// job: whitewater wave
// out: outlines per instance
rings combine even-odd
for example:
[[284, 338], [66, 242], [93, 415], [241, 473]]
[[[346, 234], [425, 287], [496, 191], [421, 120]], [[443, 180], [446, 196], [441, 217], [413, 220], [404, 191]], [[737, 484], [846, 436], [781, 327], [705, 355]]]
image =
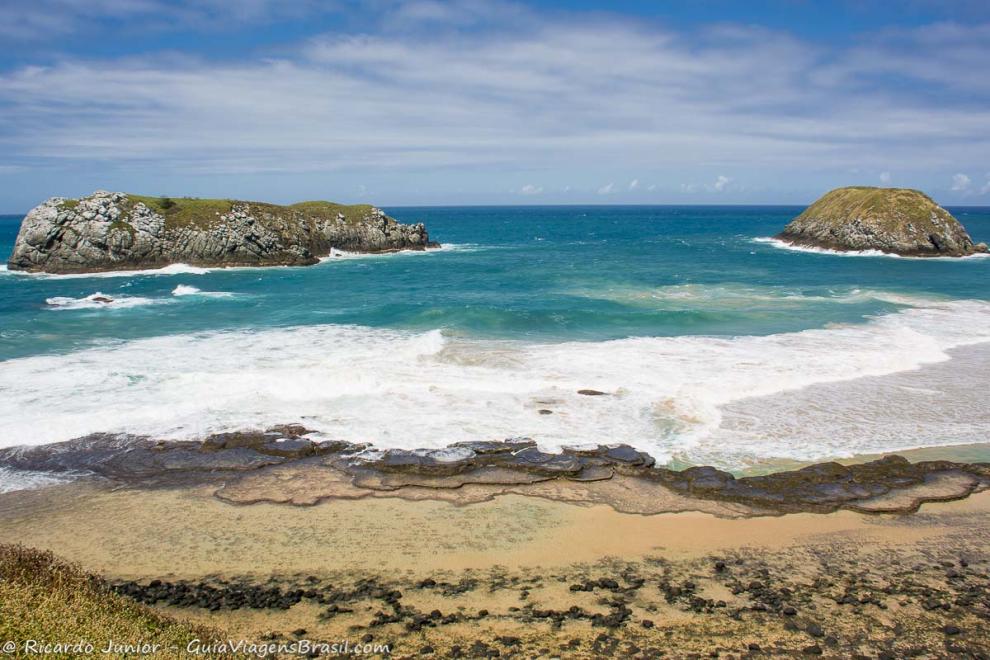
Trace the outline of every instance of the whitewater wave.
[[28, 272], [20, 271], [9, 271], [5, 265], [3, 269], [6, 274], [19, 277], [41, 279], [61, 280], [98, 278], [98, 279], [143, 276], [203, 275], [210, 273], [212, 269], [183, 264], [171, 264], [165, 267], [154, 269], [107, 271], [100, 272], [60, 274]]
[[0, 493], [6, 493], [15, 491], [36, 489], [67, 482], [73, 479], [72, 475], [60, 475], [51, 473], [21, 470], [0, 467]]
[[153, 298], [113, 294], [106, 294], [99, 291], [87, 296], [77, 298], [60, 296], [47, 298], [46, 303], [51, 311], [107, 309], [116, 310], [175, 302], [176, 298], [188, 297], [223, 298], [235, 297], [235, 293], [219, 291], [203, 291], [196, 287], [183, 284], [179, 284], [171, 291], [172, 298]]
[[889, 253], [878, 250], [855, 250], [845, 251], [809, 246], [801, 246], [792, 244], [774, 237], [759, 237], [751, 239], [754, 243], [768, 244], [776, 248], [799, 252], [848, 257], [878, 257], [927, 261], [952, 261], [982, 259], [990, 257], [989, 253], [980, 253], [959, 257], [926, 257], [908, 256]]
[[[36, 356], [0, 362], [0, 444], [49, 443], [102, 431], [152, 434], [162, 438], [188, 439], [219, 431], [298, 421], [331, 437], [389, 448], [440, 448], [457, 441], [529, 436], [549, 450], [571, 445], [626, 442], [663, 460], [701, 447], [720, 430], [725, 406], [745, 399], [799, 390], [810, 386], [899, 373], [948, 360], [951, 349], [990, 341], [990, 304], [977, 301], [931, 302], [857, 324], [766, 336], [635, 338], [611, 341], [544, 344], [449, 337], [438, 330], [422, 333], [333, 325], [160, 337], [59, 355]], [[720, 441], [745, 446], [747, 456], [778, 456], [781, 444], [739, 433]], [[814, 461], [837, 448], [791, 441], [792, 456]], [[913, 434], [930, 440], [937, 429], [919, 426]], [[576, 393], [582, 389], [601, 390], [608, 396], [587, 397]], [[842, 451], [856, 451], [855, 435]]]
[[483, 246], [476, 244], [458, 244], [444, 243], [439, 246], [424, 250], [418, 249], [405, 249], [392, 252], [369, 253], [345, 251], [334, 248], [329, 255], [319, 259], [320, 264], [342, 260], [365, 259], [378, 259], [399, 256], [431, 255], [448, 252], [473, 252], [481, 250]]
[[822, 383], [770, 395], [733, 401], [720, 408], [722, 418], [719, 427], [685, 452], [681, 459], [691, 462], [729, 466], [735, 469], [765, 463], [765, 457], [772, 456], [777, 459], [808, 460], [810, 448], [814, 448], [815, 458], [842, 458], [905, 451], [926, 447], [986, 443], [990, 422], [990, 409], [987, 405], [987, 393], [990, 379], [985, 366], [990, 363], [990, 342], [950, 350], [952, 359], [886, 375], [865, 377], [847, 381]]
[[[216, 272], [296, 268], [307, 268], [307, 266], [287, 266], [283, 265], [263, 266], [200, 267], [179, 263], [158, 268], [131, 270], [122, 270], [81, 273], [60, 274], [17, 271], [10, 271], [6, 265], [0, 265], [0, 275], [7, 275], [28, 278], [61, 280], [66, 279], [110, 278], [150, 276], [203, 275]], [[401, 250], [396, 252], [378, 253], [360, 253], [333, 249], [330, 255], [319, 259], [319, 263], [327, 263], [342, 259], [369, 259], [395, 256], [428, 255], [449, 252], [473, 252], [484, 248], [476, 244], [447, 244], [425, 250]]]
[[109, 295], [98, 291], [87, 296], [79, 298], [65, 297], [52, 297], [45, 299], [49, 309], [53, 311], [99, 309], [124, 309], [161, 303], [165, 301], [145, 297], [120, 295]]
[[215, 291], [203, 291], [196, 287], [188, 285], [180, 284], [172, 290], [172, 295], [177, 297], [190, 296], [196, 296], [214, 298], [225, 298], [234, 297], [235, 294], [231, 292]]

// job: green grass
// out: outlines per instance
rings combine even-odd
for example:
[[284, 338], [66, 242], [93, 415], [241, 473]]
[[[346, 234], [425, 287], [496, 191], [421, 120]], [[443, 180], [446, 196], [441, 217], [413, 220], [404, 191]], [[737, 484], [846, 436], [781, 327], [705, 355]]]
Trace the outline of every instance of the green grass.
[[284, 207], [309, 216], [324, 216], [332, 214], [343, 213], [346, 223], [356, 223], [371, 213], [374, 207], [366, 204], [352, 205], [345, 205], [323, 201], [306, 201]]
[[343, 213], [347, 223], [357, 223], [369, 214], [374, 207], [367, 205], [345, 205], [322, 201], [308, 201], [286, 206], [277, 205], [268, 203], [227, 199], [215, 199], [154, 197], [128, 194], [127, 210], [137, 203], [144, 203], [148, 208], [164, 217], [168, 227], [190, 227], [205, 228], [215, 225], [220, 219], [220, 215], [230, 212], [235, 205], [249, 205], [255, 215], [269, 214], [275, 216], [308, 218], [334, 216], [338, 213]]
[[897, 188], [847, 187], [833, 190], [825, 194], [805, 210], [800, 217], [827, 219], [842, 221], [857, 217], [878, 219], [884, 224], [898, 225], [905, 222], [921, 224], [928, 223], [932, 212], [949, 219], [950, 214], [942, 209], [928, 196], [918, 190]]
[[136, 231], [134, 227], [130, 224], [121, 220], [117, 220], [112, 222], [108, 229], [108, 233], [119, 230], [126, 231], [132, 235], [132, 238], [135, 235]]
[[[366, 204], [346, 205], [325, 201], [307, 201], [285, 206], [261, 202], [235, 200], [231, 199], [177, 198], [127, 194], [127, 201], [120, 205], [125, 218], [136, 204], [142, 203], [154, 212], [164, 217], [167, 228], [184, 228], [188, 227], [206, 229], [219, 224], [221, 216], [230, 212], [235, 205], [248, 205], [256, 217], [270, 216], [303, 221], [310, 219], [334, 217], [339, 213], [343, 214], [346, 224], [357, 224], [370, 215], [374, 207]], [[111, 225], [110, 230], [119, 229], [134, 230], [127, 222], [117, 221]], [[75, 209], [80, 199], [66, 199], [60, 206], [66, 209]]]
[[[21, 546], [0, 544], [0, 641], [12, 641], [20, 645], [21, 653], [14, 653], [11, 657], [21, 657], [25, 640], [41, 640], [49, 642], [90, 642], [98, 651], [105, 648], [109, 640], [120, 642], [146, 642], [160, 645], [164, 657], [176, 657], [181, 654], [166, 651], [173, 647], [182, 652], [191, 639], [213, 640], [222, 637], [219, 631], [185, 624], [155, 611], [128, 598], [111, 592], [100, 578], [58, 558], [54, 554]], [[53, 657], [75, 657], [68, 653]]]
[[230, 212], [236, 202], [228, 199], [173, 198], [161, 197], [153, 197], [128, 194], [128, 200], [125, 206], [130, 207], [138, 203], [143, 203], [151, 210], [163, 216], [166, 222], [166, 226], [177, 227], [198, 227], [203, 228], [212, 226], [220, 221], [220, 215]]

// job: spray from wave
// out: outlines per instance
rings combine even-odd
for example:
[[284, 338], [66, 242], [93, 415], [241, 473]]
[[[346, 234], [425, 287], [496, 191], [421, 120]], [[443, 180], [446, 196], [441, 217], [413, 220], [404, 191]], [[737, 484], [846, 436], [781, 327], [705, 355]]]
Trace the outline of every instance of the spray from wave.
[[188, 285], [181, 284], [172, 289], [172, 295], [176, 297], [192, 296], [196, 296], [212, 298], [227, 298], [232, 297], [236, 294], [230, 292], [216, 291], [203, 291], [196, 287]]
[[321, 264], [344, 260], [367, 259], [376, 259], [400, 256], [426, 256], [449, 252], [474, 252], [480, 250], [484, 247], [476, 244], [457, 244], [445, 243], [435, 247], [424, 249], [405, 249], [392, 252], [369, 253], [353, 252], [332, 248], [329, 255], [318, 259]]
[[87, 296], [79, 298], [65, 297], [51, 297], [46, 299], [46, 303], [49, 309], [55, 311], [78, 310], [92, 310], [96, 309], [107, 310], [117, 310], [156, 304], [164, 301], [139, 296], [109, 295], [98, 291]]
[[0, 493], [4, 493], [23, 490], [31, 490], [68, 482], [74, 477], [68, 474], [59, 474], [22, 470], [16, 470], [0, 466]]
[[955, 261], [980, 259], [990, 257], [988, 253], [980, 253], [959, 257], [917, 257], [895, 254], [873, 249], [867, 250], [837, 250], [808, 246], [798, 246], [773, 237], [759, 237], [751, 239], [754, 243], [768, 244], [776, 248], [798, 252], [845, 257], [879, 257], [899, 259], [907, 259], [927, 261]]

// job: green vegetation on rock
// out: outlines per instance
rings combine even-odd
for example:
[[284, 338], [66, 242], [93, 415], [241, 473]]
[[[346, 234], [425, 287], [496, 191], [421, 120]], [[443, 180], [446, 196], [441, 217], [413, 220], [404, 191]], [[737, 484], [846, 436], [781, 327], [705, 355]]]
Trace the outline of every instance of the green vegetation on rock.
[[928, 221], [932, 213], [952, 216], [922, 192], [912, 189], [865, 187], [846, 187], [833, 190], [821, 197], [804, 211], [799, 218], [806, 217], [832, 220], [841, 222], [851, 218], [868, 218], [873, 219], [882, 226], [893, 228], [907, 222], [922, 223]]
[[338, 213], [343, 214], [346, 223], [355, 224], [366, 218], [374, 209], [370, 204], [346, 205], [324, 201], [307, 201], [285, 206], [262, 202], [221, 199], [155, 197], [127, 194], [128, 202], [125, 206], [128, 210], [138, 203], [142, 203], [154, 212], [164, 217], [167, 227], [178, 228], [185, 227], [206, 228], [219, 224], [221, 216], [231, 212], [235, 206], [248, 206], [253, 213], [290, 217], [295, 215], [308, 216], [330, 216]]
[[212, 226], [219, 222], [220, 216], [230, 212], [237, 201], [226, 199], [173, 198], [163, 197], [153, 197], [128, 194], [128, 200], [125, 206], [128, 210], [138, 203], [142, 203], [154, 212], [165, 218], [166, 226], [175, 227], [193, 227], [204, 228]]
[[777, 238], [796, 245], [830, 249], [856, 251], [874, 250], [906, 256], [963, 256], [987, 250], [984, 244], [975, 245], [967, 232], [951, 214], [922, 192], [910, 189], [855, 186], [835, 189], [822, 196], [790, 223]]
[[307, 201], [290, 205], [228, 199], [210, 199], [135, 195], [101, 190], [73, 201], [54, 196], [34, 209], [24, 218], [8, 264], [8, 269], [59, 273], [158, 268], [177, 263], [209, 267], [298, 266], [313, 265], [336, 250], [373, 253], [434, 248], [423, 223], [401, 224], [370, 204], [346, 205], [323, 201]]

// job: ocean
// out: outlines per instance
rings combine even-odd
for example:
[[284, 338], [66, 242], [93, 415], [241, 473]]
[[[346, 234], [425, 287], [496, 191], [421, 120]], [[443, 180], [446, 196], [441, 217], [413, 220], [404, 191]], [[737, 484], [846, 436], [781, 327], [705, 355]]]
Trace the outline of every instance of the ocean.
[[[222, 270], [175, 266], [159, 271], [73, 276], [26, 275], [0, 270], [0, 447], [53, 443], [100, 432], [147, 434], [160, 438], [192, 439], [214, 432], [298, 422], [329, 437], [387, 448], [438, 448], [460, 441], [530, 437], [544, 449], [625, 442], [670, 465], [709, 464], [737, 471], [790, 462], [809, 462], [925, 447], [949, 447], [984, 442], [990, 430], [990, 258], [916, 259], [786, 249], [768, 240], [802, 209], [796, 207], [387, 207], [400, 222], [424, 222], [442, 249], [375, 256], [341, 254], [312, 267]], [[950, 208], [978, 242], [990, 239], [990, 208]], [[0, 217], [0, 255], [9, 256], [21, 217]], [[578, 394], [583, 388], [605, 392], [601, 397]], [[110, 306], [93, 300], [98, 294], [115, 299]]]

